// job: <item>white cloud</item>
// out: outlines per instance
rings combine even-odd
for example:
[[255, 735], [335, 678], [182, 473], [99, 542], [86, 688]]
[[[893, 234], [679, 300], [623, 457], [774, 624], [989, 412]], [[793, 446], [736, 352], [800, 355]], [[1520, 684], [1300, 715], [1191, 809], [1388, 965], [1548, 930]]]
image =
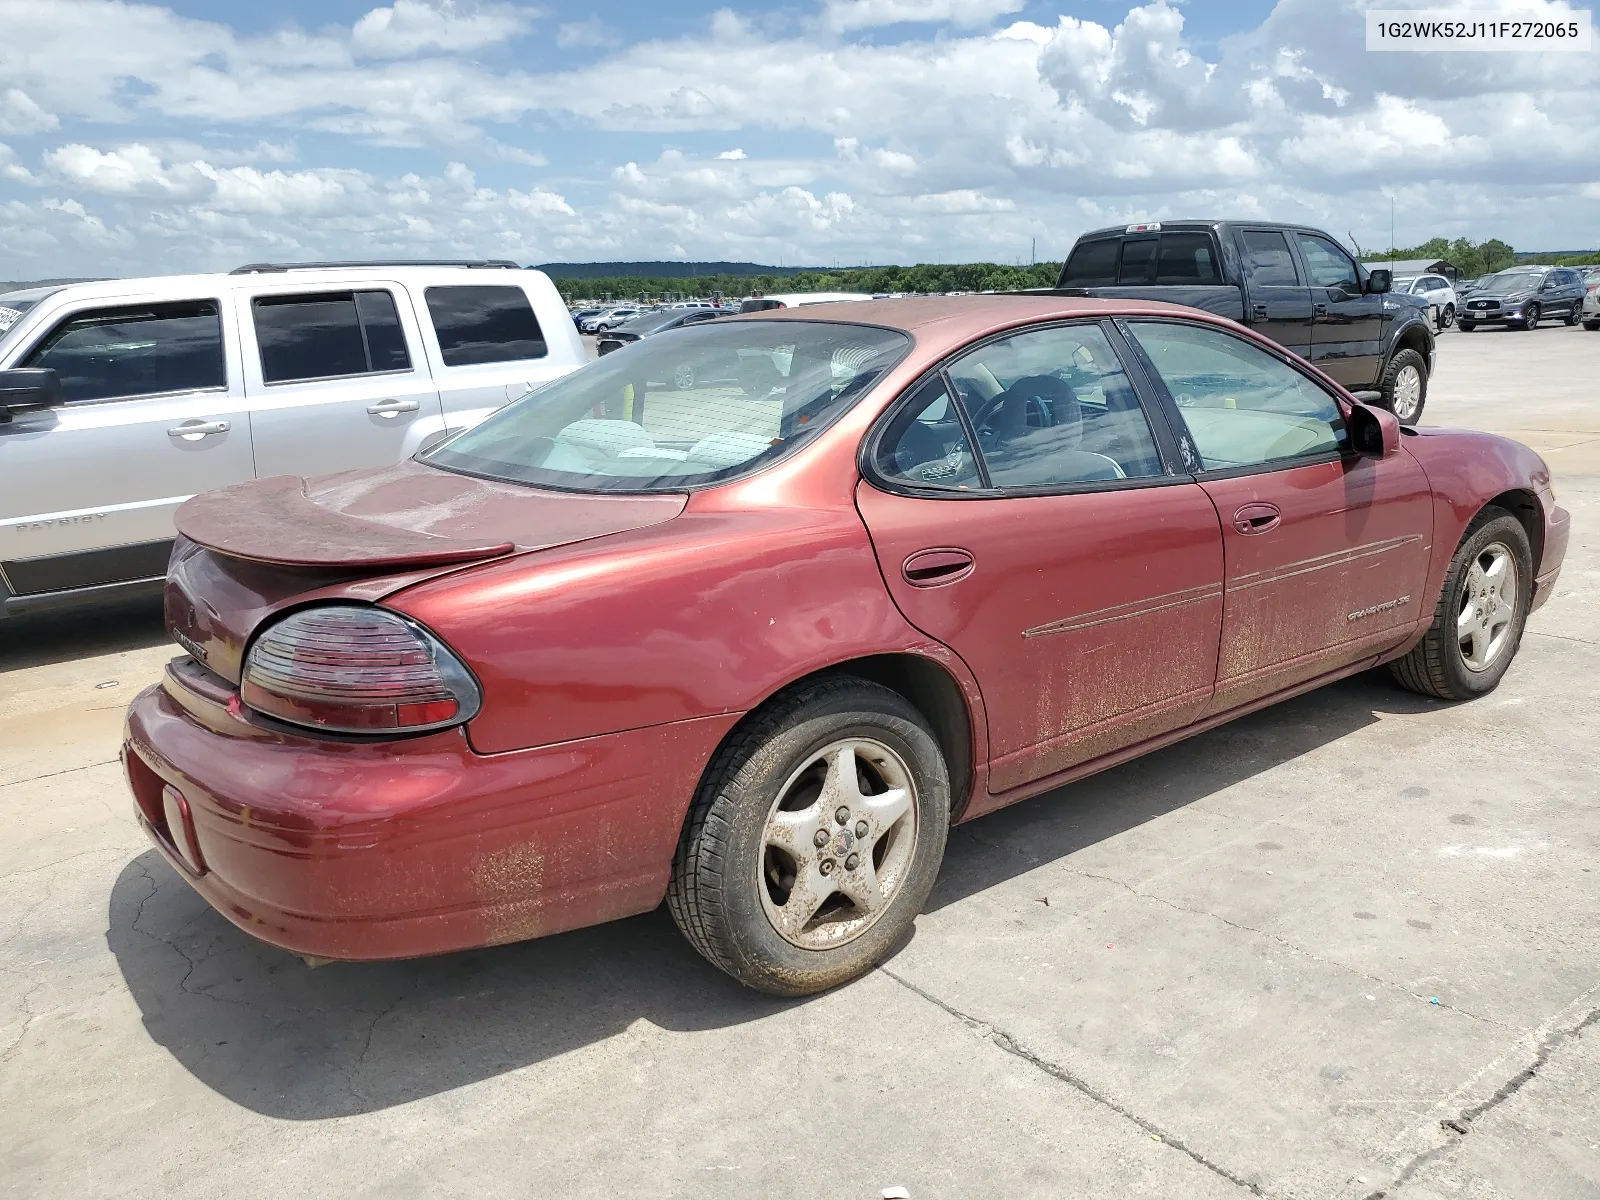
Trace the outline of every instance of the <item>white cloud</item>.
[[57, 116], [42, 109], [26, 92], [15, 86], [0, 92], [0, 134], [28, 134], [53, 130], [59, 126], [59, 120]]
[[535, 11], [506, 4], [458, 4], [456, 0], [396, 0], [392, 6], [372, 9], [356, 22], [351, 33], [351, 45], [359, 55], [388, 58], [408, 57], [424, 50], [456, 52], [471, 50], [503, 41], [522, 33], [537, 15]]
[[821, 24], [837, 33], [909, 22], [934, 23], [949, 23], [962, 26], [982, 26], [1000, 16], [1016, 12], [1024, 8], [1027, 0], [828, 0], [821, 15]]
[[716, 157], [720, 160], [731, 161], [741, 161], [748, 157], [744, 150], [737, 148], [719, 153]]

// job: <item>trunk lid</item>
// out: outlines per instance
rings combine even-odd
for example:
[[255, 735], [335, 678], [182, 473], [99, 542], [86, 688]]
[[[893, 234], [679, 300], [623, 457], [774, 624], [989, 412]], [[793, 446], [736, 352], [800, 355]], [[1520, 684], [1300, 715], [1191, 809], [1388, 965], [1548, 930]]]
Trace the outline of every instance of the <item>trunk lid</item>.
[[375, 601], [412, 584], [489, 560], [632, 530], [670, 520], [683, 510], [687, 495], [613, 496], [562, 493], [454, 474], [410, 461], [393, 466], [342, 473], [310, 480], [281, 475], [198, 495], [180, 507], [175, 517], [179, 534], [166, 583], [165, 616], [174, 640], [211, 671], [237, 685], [248, 637], [263, 620], [283, 608], [315, 600]]

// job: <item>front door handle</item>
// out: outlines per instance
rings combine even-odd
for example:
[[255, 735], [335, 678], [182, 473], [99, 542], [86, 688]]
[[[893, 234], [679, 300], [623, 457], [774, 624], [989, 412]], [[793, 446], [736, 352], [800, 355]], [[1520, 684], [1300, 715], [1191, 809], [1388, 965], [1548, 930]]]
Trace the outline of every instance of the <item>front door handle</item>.
[[1277, 506], [1266, 502], [1253, 502], [1242, 506], [1234, 513], [1233, 528], [1242, 535], [1261, 534], [1277, 528], [1281, 521], [1281, 513]]
[[417, 411], [420, 407], [420, 402], [415, 399], [384, 399], [368, 405], [366, 410], [369, 415], [391, 417], [399, 413]]
[[974, 556], [969, 552], [958, 548], [941, 547], [922, 550], [911, 555], [903, 562], [902, 575], [908, 584], [917, 587], [931, 587], [955, 582], [964, 578], [972, 572], [975, 564]]
[[223, 434], [229, 432], [231, 428], [230, 422], [225, 420], [190, 420], [167, 430], [169, 436], [192, 442], [214, 434]]

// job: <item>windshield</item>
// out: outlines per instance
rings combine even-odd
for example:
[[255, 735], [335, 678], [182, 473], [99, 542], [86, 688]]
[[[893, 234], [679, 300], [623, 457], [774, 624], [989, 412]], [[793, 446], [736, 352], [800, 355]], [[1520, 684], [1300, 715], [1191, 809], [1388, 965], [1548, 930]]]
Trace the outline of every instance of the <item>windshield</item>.
[[42, 300], [52, 294], [55, 289], [32, 289], [12, 293], [0, 294], [0, 340], [3, 340], [24, 314]]
[[628, 320], [618, 327], [619, 330], [643, 334], [654, 331], [668, 325], [681, 320], [686, 314], [684, 310], [678, 310], [643, 314]]
[[668, 331], [602, 358], [527, 395], [422, 457], [432, 465], [485, 477], [557, 488], [604, 491], [671, 491], [725, 480], [792, 453], [849, 407], [911, 347], [910, 337], [889, 329], [829, 322], [748, 320], [715, 322]]
[[1483, 289], [1508, 290], [1538, 286], [1543, 277], [1543, 272], [1522, 270], [1501, 272], [1481, 280], [1479, 286]]

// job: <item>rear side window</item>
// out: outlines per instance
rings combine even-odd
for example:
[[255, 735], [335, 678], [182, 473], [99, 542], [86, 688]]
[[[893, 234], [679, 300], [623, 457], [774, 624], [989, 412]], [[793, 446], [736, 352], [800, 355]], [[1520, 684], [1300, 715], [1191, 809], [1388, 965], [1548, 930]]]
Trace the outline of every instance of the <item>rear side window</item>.
[[1300, 282], [1284, 233], [1273, 230], [1248, 230], [1243, 233], [1247, 265], [1252, 283], [1259, 286], [1298, 286]]
[[1196, 285], [1221, 284], [1222, 280], [1211, 238], [1208, 234], [1195, 232], [1170, 232], [1162, 234], [1155, 280], [1158, 285]]
[[253, 321], [261, 357], [263, 380], [269, 384], [407, 370], [411, 364], [392, 295], [385, 290], [257, 297], [252, 302]]
[[206, 300], [88, 310], [59, 323], [21, 366], [56, 369], [67, 401], [94, 401], [155, 394], [226, 388], [226, 373], [218, 302]]
[[462, 366], [545, 357], [548, 348], [526, 292], [515, 286], [444, 286], [426, 288], [426, 302], [433, 321], [445, 366]]
[[1108, 286], [1115, 284], [1121, 238], [1110, 238], [1078, 243], [1072, 252], [1062, 274], [1059, 286], [1070, 287]]

